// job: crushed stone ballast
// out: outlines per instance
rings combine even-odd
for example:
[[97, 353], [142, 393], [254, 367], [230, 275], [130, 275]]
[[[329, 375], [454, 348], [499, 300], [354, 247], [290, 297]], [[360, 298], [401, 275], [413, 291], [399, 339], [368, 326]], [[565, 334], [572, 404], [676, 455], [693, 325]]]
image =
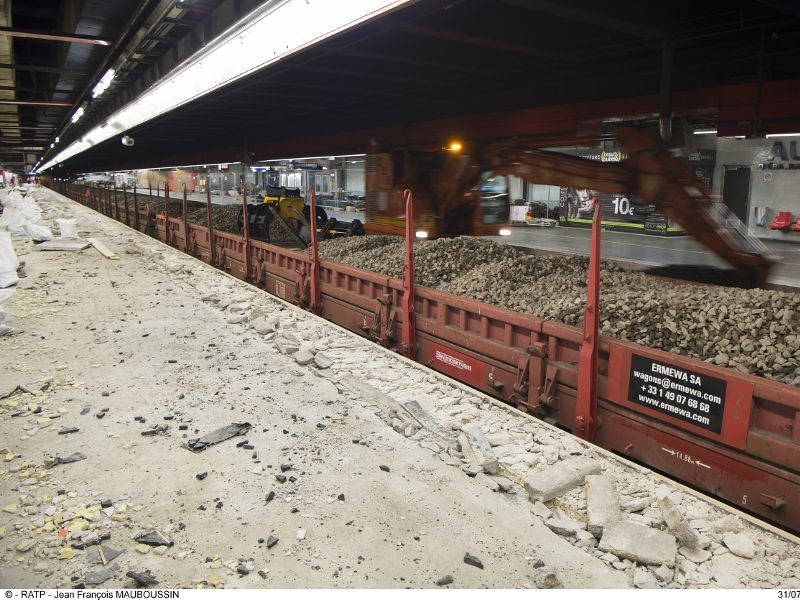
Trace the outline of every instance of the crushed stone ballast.
[[[800, 389], [785, 382], [797, 381], [797, 295], [771, 291], [726, 289], [712, 286], [682, 286], [605, 266], [601, 286], [601, 329], [630, 340], [602, 337], [599, 344], [598, 428], [592, 442], [648, 465], [790, 529], [800, 532]], [[525, 256], [515, 249], [487, 241], [459, 238], [418, 244], [415, 253], [417, 284], [413, 289], [414, 359], [440, 372], [570, 430], [575, 427], [579, 353], [584, 335], [576, 328], [584, 307], [581, 274], [586, 258]], [[93, 201], [92, 188], [60, 182], [59, 191], [124, 222], [133, 224], [166, 243], [394, 350], [408, 352], [404, 299], [409, 283], [397, 278], [402, 274], [403, 242], [381, 236], [332, 241], [321, 245], [321, 254], [336, 259], [318, 261], [319, 283], [314, 291], [314, 264], [309, 253], [294, 251], [189, 222], [185, 202], [181, 215], [146, 213], [133, 215], [117, 204]]]

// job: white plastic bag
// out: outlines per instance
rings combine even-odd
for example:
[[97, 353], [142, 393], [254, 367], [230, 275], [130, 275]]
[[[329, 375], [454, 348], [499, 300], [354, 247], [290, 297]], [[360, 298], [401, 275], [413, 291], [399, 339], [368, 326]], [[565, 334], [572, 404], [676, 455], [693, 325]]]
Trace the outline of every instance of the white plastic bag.
[[8, 232], [0, 232], [0, 289], [9, 287], [18, 283], [17, 270], [19, 266], [19, 261], [15, 253], [11, 240], [11, 234]]
[[77, 223], [76, 219], [56, 219], [56, 223], [59, 225], [60, 239], [69, 238], [78, 238]]
[[30, 223], [26, 223], [23, 228], [25, 233], [31, 237], [34, 241], [48, 241], [53, 239], [52, 231], [47, 226]]

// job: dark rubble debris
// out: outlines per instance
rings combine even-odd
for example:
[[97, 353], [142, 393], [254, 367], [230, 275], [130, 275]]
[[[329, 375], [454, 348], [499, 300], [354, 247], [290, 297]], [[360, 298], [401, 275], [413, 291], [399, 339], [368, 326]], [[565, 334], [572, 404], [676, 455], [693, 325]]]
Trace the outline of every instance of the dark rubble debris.
[[85, 415], [89, 413], [91, 409], [89, 408], [91, 407], [85, 407], [81, 409], [80, 413], [81, 415]]
[[141, 433], [142, 436], [153, 436], [166, 433], [170, 430], [168, 425], [155, 425], [151, 428], [143, 431]]
[[104, 499], [102, 500], [101, 501], [101, 508], [109, 508], [113, 505], [113, 501], [110, 499]]
[[203, 481], [208, 475], [208, 472], [201, 472], [203, 473], [198, 473], [195, 475], [196, 479]]
[[342, 493], [340, 493], [337, 497], [338, 500], [342, 502], [345, 502], [345, 495]]
[[390, 472], [390, 467], [386, 465], [380, 465], [379, 467], [382, 471], [386, 472]]
[[46, 461], [43, 466], [47, 469], [50, 469], [58, 465], [63, 464], [67, 464], [87, 459], [85, 455], [79, 452], [76, 452], [66, 457], [56, 456], [54, 459]]
[[279, 540], [278, 538], [271, 535], [269, 535], [267, 540], [266, 545], [269, 550], [277, 544]]
[[58, 434], [61, 435], [65, 435], [73, 433], [79, 432], [79, 428], [75, 427], [68, 427], [66, 426], [59, 429]]
[[156, 530], [154, 530], [147, 533], [140, 534], [134, 538], [135, 542], [152, 546], [172, 546], [174, 542], [165, 537], [162, 533]]
[[234, 423], [218, 429], [199, 438], [193, 439], [187, 442], [187, 448], [194, 452], [199, 452], [210, 446], [226, 440], [236, 436], [244, 435], [250, 428], [252, 424], [245, 422], [243, 423]]
[[281, 472], [285, 472], [292, 469], [292, 464], [288, 463], [290, 464], [283, 464], [280, 466]]
[[104, 569], [104, 570], [93, 572], [87, 572], [84, 577], [85, 583], [89, 585], [99, 585], [110, 579], [115, 576], [115, 571], [112, 569]]
[[281, 474], [276, 474], [275, 476], [276, 480], [280, 483], [285, 483], [287, 480], [286, 476]]
[[467, 552], [463, 558], [463, 562], [472, 566], [474, 566], [480, 569], [484, 568], [482, 561], [478, 557], [474, 556]]
[[126, 576], [134, 580], [138, 586], [145, 587], [159, 583], [150, 570], [146, 570], [142, 572], [136, 572], [131, 570], [126, 573]]
[[452, 575], [447, 575], [443, 577], [436, 581], [436, 585], [439, 586], [443, 586], [451, 584], [454, 582]]
[[265, 503], [269, 503], [270, 502], [274, 499], [276, 495], [274, 491], [270, 491], [267, 495], [265, 499]]

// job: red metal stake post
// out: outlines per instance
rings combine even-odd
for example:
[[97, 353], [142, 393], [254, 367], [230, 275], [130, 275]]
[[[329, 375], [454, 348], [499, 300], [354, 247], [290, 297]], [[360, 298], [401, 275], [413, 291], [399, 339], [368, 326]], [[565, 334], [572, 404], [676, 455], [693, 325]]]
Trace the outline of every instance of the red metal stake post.
[[140, 221], [138, 203], [138, 194], [137, 187], [134, 183], [133, 190], [134, 219], [135, 229], [140, 232]]
[[579, 355], [578, 383], [574, 432], [577, 436], [589, 441], [593, 440], [597, 423], [598, 360], [599, 317], [600, 309], [600, 246], [601, 230], [600, 203], [595, 198], [590, 254], [590, 260], [588, 276], [586, 308], [584, 313], [583, 340]]
[[183, 187], [182, 210], [183, 227], [184, 239], [184, 251], [190, 254], [189, 237], [188, 214], [188, 209], [187, 190], [185, 182]]
[[207, 225], [209, 238], [209, 242], [210, 264], [216, 265], [215, 255], [214, 238], [214, 232], [212, 216], [211, 195], [211, 191], [210, 187], [211, 183], [209, 176], [206, 183], [207, 197]]
[[245, 275], [244, 280], [249, 282], [251, 279], [251, 260], [249, 232], [249, 221], [247, 207], [247, 200], [246, 191], [243, 187], [242, 192], [242, 231], [244, 243], [244, 265]]
[[403, 353], [409, 358], [414, 359], [416, 355], [415, 318], [414, 260], [414, 247], [415, 237], [413, 217], [413, 193], [407, 188], [404, 192], [406, 203], [405, 255], [402, 309], [403, 318], [401, 330]]
[[125, 224], [130, 227], [130, 220], [129, 207], [127, 193], [127, 184], [123, 189], [123, 197], [125, 216]]
[[315, 314], [320, 315], [322, 307], [320, 281], [319, 252], [316, 225], [316, 199], [315, 192], [312, 188], [310, 195], [310, 234], [309, 253], [311, 265], [310, 282], [310, 310]]

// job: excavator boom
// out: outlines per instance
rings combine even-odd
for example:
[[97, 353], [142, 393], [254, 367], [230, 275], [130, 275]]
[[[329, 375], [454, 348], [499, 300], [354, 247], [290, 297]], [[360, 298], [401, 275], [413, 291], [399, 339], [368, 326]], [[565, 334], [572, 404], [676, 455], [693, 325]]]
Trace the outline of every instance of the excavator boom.
[[480, 151], [480, 163], [497, 175], [514, 175], [534, 183], [595, 190], [600, 192], [631, 195], [644, 199], [729, 264], [736, 270], [738, 287], [764, 287], [773, 261], [763, 243], [749, 233], [744, 225], [723, 204], [712, 201], [704, 190], [703, 185], [683, 163], [659, 142], [643, 132], [635, 129], [625, 128], [618, 131], [619, 140], [628, 157], [619, 163], [601, 163], [571, 156], [534, 149], [518, 144], [511, 146], [500, 144], [486, 145]]

